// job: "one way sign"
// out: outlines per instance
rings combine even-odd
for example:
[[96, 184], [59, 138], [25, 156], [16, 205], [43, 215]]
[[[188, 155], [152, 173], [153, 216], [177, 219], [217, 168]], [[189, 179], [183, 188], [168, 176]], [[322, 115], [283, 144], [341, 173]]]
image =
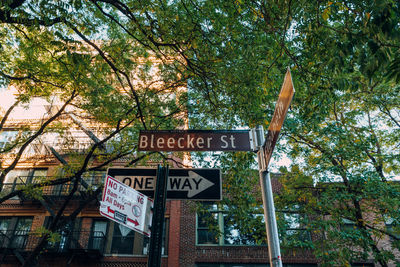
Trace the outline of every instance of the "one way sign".
[[[210, 200], [221, 200], [221, 195], [222, 187], [220, 169], [169, 169], [169, 172], [167, 188], [167, 198], [170, 199]], [[156, 169], [144, 168], [109, 168], [107, 174], [127, 185], [150, 197], [153, 197], [156, 180]]]

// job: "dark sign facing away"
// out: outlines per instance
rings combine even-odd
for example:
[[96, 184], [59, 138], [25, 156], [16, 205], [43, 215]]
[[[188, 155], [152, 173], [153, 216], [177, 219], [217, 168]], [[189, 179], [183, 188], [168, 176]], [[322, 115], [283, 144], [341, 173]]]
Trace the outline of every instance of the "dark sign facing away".
[[275, 109], [270, 125], [269, 125], [265, 143], [265, 148], [264, 153], [266, 166], [268, 166], [276, 143], [278, 139], [279, 134], [284, 122], [286, 115], [291, 103], [294, 93], [294, 89], [291, 76], [289, 68], [286, 73], [282, 87], [276, 104]]
[[[221, 174], [219, 169], [194, 169], [169, 169], [169, 172], [167, 186], [167, 199], [207, 200], [221, 200], [222, 192]], [[108, 168], [107, 173], [108, 175], [140, 192], [141, 193], [152, 198], [154, 194], [156, 179], [156, 169], [148, 168]]]
[[249, 151], [251, 150], [249, 130], [172, 130], [165, 130], [161, 131], [140, 131], [138, 150], [141, 151]]

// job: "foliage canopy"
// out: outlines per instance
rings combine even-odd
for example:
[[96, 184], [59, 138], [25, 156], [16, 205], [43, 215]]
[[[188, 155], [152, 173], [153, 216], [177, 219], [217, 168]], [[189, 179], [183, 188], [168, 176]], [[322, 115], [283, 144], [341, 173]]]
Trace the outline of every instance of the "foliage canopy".
[[[49, 99], [57, 95], [61, 103], [45, 122], [30, 131], [31, 135], [21, 136], [13, 146], [22, 156], [26, 146], [51, 129], [62, 132], [66, 129], [54, 122], [73, 109], [82, 111], [80, 119], [101, 122], [107, 130], [79, 161], [64, 162], [71, 175], [67, 180], [79, 185], [81, 174], [90, 169], [103, 167], [117, 158], [129, 155], [132, 164], [149, 157], [135, 153], [138, 129], [174, 129], [185, 124], [181, 113], [188, 115], [190, 129], [227, 129], [241, 127], [268, 126], [286, 66], [291, 67], [296, 93], [281, 138], [287, 145], [278, 147], [279, 152], [288, 154], [294, 163], [290, 169], [281, 169], [282, 192], [276, 199], [278, 208], [283, 211], [306, 214], [312, 219], [301, 221], [305, 228], [321, 238], [300, 245], [312, 247], [323, 263], [342, 265], [371, 257], [385, 267], [393, 258], [393, 248], [400, 246], [398, 235], [387, 231], [384, 223], [389, 217], [395, 231], [399, 229], [399, 187], [392, 179], [399, 174], [400, 120], [400, 49], [400, 3], [394, 0], [376, 1], [292, 1], [288, 0], [266, 1], [144, 1], [92, 0], [48, 1], [8, 0], [0, 3], [0, 85], [13, 86], [19, 91], [17, 103], [28, 103], [37, 96]], [[258, 174], [254, 174], [254, 155], [243, 153], [224, 153], [215, 156], [225, 172], [226, 203], [237, 207], [237, 218], [247, 217], [245, 210], [259, 210], [257, 195], [243, 194], [243, 188], [253, 188]], [[388, 250], [379, 247], [379, 237], [390, 236], [394, 241]], [[18, 154], [13, 163], [3, 167], [0, 182], [18, 164]], [[341, 231], [339, 226], [344, 220], [352, 222], [355, 227], [350, 231]], [[118, 149], [105, 157], [101, 151], [110, 144]], [[245, 229], [254, 222], [247, 218], [241, 227]], [[105, 164], [95, 165], [94, 157], [101, 157]], [[57, 228], [57, 220], [53, 220], [53, 230]], [[1, 128], [8, 118], [4, 115]], [[40, 247], [31, 258], [39, 255]], [[285, 225], [283, 215], [279, 224]], [[62, 210], [56, 215], [61, 219]]]

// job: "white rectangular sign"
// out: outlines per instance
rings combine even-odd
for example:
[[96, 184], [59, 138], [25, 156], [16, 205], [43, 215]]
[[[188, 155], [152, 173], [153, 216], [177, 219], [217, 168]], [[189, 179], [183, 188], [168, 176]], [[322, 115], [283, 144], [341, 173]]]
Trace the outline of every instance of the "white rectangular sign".
[[150, 227], [152, 215], [151, 209], [153, 205], [153, 201], [146, 196], [108, 175], [106, 178], [103, 193], [102, 200], [100, 204], [100, 214], [135, 231], [139, 232], [147, 236], [150, 236]]

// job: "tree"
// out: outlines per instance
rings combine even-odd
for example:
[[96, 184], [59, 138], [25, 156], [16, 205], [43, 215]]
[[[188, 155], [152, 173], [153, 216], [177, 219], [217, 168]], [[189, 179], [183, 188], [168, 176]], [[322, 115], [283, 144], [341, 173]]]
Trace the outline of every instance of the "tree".
[[[399, 173], [399, 89], [399, 4], [395, 1], [292, 1], [288, 0], [264, 1], [88, 1], [72, 0], [68, 2], [30, 1], [17, 0], [4, 2], [0, 8], [1, 38], [0, 76], [3, 83], [11, 83], [21, 91], [18, 101], [27, 102], [34, 96], [49, 97], [57, 93], [64, 102], [85, 112], [89, 117], [77, 119], [83, 121], [90, 119], [103, 123], [110, 130], [90, 148], [85, 158], [71, 166], [71, 180], [78, 184], [82, 172], [93, 167], [93, 157], [101, 154], [101, 148], [110, 142], [124, 149], [122, 154], [112, 154], [104, 159], [105, 164], [122, 155], [132, 155], [133, 162], [141, 158], [127, 145], [134, 145], [138, 129], [173, 129], [183, 124], [181, 113], [189, 114], [189, 128], [216, 129], [268, 125], [286, 67], [291, 66], [296, 92], [282, 135], [288, 145], [278, 147], [278, 151], [285, 152], [300, 166], [286, 170], [282, 180], [284, 190], [276, 201], [281, 210], [302, 212], [325, 220], [304, 221], [308, 229], [321, 233], [326, 231], [332, 245], [307, 242], [326, 265], [340, 260], [339, 265], [371, 256], [384, 267], [393, 257], [392, 252], [381, 249], [375, 238], [382, 234], [397, 237], [384, 229], [383, 218], [388, 217], [398, 226], [399, 192], [391, 179]], [[216, 156], [227, 175], [225, 189], [228, 203], [237, 207], [259, 209], [257, 196], [238, 196], [240, 187], [252, 188], [257, 174], [248, 170], [254, 168], [255, 155], [223, 153]], [[354, 222], [355, 229], [351, 232], [334, 231], [344, 218]], [[244, 218], [241, 227], [248, 230], [251, 221], [242, 209], [237, 208], [236, 218]], [[159, 73], [160, 83], [149, 79], [154, 68]], [[22, 146], [34, 132], [16, 142], [16, 148]], [[240, 183], [233, 183], [236, 175], [241, 176]], [[374, 222], [366, 217], [373, 212]], [[289, 195], [295, 189], [297, 197]], [[189, 91], [179, 90], [187, 85]], [[375, 209], [365, 209], [371, 204]]]
[[[320, 8], [318, 12], [308, 17], [307, 24], [298, 26], [299, 36], [293, 40], [301, 39], [301, 51], [293, 51], [296, 55], [296, 64], [306, 81], [310, 81], [306, 90], [299, 89], [296, 98], [299, 104], [294, 111], [294, 119], [289, 122], [287, 136], [293, 148], [289, 153], [295, 158], [300, 157], [304, 160], [299, 177], [303, 173], [312, 177], [317, 183], [315, 197], [300, 196], [296, 202], [300, 207], [304, 204], [312, 209], [304, 210], [310, 215], [314, 214], [321, 219], [310, 223], [310, 228], [321, 233], [325, 232], [326, 242], [315, 244], [318, 252], [325, 262], [343, 264], [370, 257], [384, 266], [394, 259], [393, 252], [399, 241], [398, 237], [386, 229], [385, 221], [389, 216], [397, 225], [399, 205], [399, 189], [395, 182], [390, 182], [398, 173], [398, 106], [399, 95], [398, 85], [390, 71], [398, 55], [398, 5], [389, 1], [376, 4], [362, 2], [344, 3], [328, 3]], [[391, 248], [386, 249], [379, 246], [379, 240], [384, 234], [395, 240]], [[352, 222], [354, 227], [351, 231], [337, 231], [339, 225], [343, 224], [343, 219]], [[300, 192], [307, 194], [309, 189], [303, 188]]]
[[[54, 218], [47, 229], [42, 229], [42, 238], [32, 253], [24, 261], [24, 266], [32, 266], [49, 240], [64, 225], [73, 220], [86, 205], [99, 197], [101, 187], [94, 189], [88, 186], [78, 208], [64, 218], [65, 210], [78, 188], [86, 185], [82, 175], [88, 171], [103, 169], [112, 162], [122, 157], [128, 159], [128, 166], [144, 160], [150, 155], [136, 153], [136, 142], [139, 129], [173, 129], [183, 125], [187, 99], [185, 89], [187, 77], [177, 44], [180, 40], [163, 41], [148, 34], [153, 31], [148, 27], [149, 13], [139, 14], [148, 7], [134, 7], [135, 12], [118, 2], [110, 3], [78, 1], [65, 2], [31, 1], [9, 1], [1, 3], [0, 12], [1, 57], [0, 66], [1, 84], [18, 90], [18, 95], [15, 103], [4, 114], [1, 125], [4, 130], [13, 111], [20, 103], [27, 105], [37, 98], [44, 98], [51, 105], [37, 125], [25, 125], [13, 141], [2, 152], [8, 154], [11, 158], [10, 162], [3, 161], [0, 182], [2, 186], [7, 174], [16, 167], [30, 146], [37, 143], [48, 134], [54, 134], [64, 140], [68, 140], [69, 124], [75, 124], [93, 141], [82, 154], [59, 152], [60, 147], [45, 146], [61, 162], [64, 175], [60, 177], [43, 177], [39, 182], [27, 185], [11, 192], [3, 189], [0, 203], [16, 195], [32, 197], [43, 200], [40, 187], [70, 183], [72, 188], [57, 210], [45, 205]], [[168, 155], [153, 156], [154, 161], [168, 160]], [[62, 144], [73, 148], [76, 141], [72, 135], [71, 143]], [[126, 16], [119, 21], [117, 12], [122, 12]], [[98, 131], [94, 132], [89, 125], [97, 125]], [[53, 100], [60, 105], [51, 104]]]
[[[370, 258], [385, 267], [395, 258], [393, 254], [398, 244], [399, 187], [393, 180], [398, 175], [399, 157], [399, 93], [398, 78], [399, 4], [392, 1], [383, 1], [376, 3], [371, 1], [321, 2], [278, 1], [267, 4], [253, 1], [242, 1], [232, 5], [236, 18], [223, 25], [242, 27], [236, 33], [232, 30], [226, 30], [230, 42], [238, 46], [223, 46], [227, 60], [220, 63], [225, 69], [219, 71], [221, 84], [214, 85], [230, 92], [219, 101], [227, 103], [223, 113], [210, 118], [199, 115], [192, 121], [219, 127], [267, 125], [273, 109], [272, 93], [277, 95], [283, 75], [283, 65], [291, 65], [296, 91], [291, 110], [285, 123], [282, 137], [288, 144], [277, 149], [287, 153], [297, 165], [288, 170], [282, 170], [285, 174], [281, 179], [283, 190], [276, 200], [279, 210], [289, 213], [301, 213], [316, 219], [303, 220], [303, 224], [318, 237], [314, 243], [305, 242], [301, 245], [314, 248], [316, 254], [324, 264], [341, 266]], [[382, 248], [379, 241], [383, 237], [392, 239], [392, 247]], [[236, 196], [242, 186], [228, 180], [233, 188], [228, 192]], [[353, 223], [352, 230], [341, 230], [340, 226], [345, 222]], [[253, 82], [249, 83], [245, 75], [252, 71]], [[243, 58], [243, 44], [247, 44], [246, 58]], [[232, 163], [227, 163], [227, 169], [236, 170]], [[390, 232], [385, 226], [389, 220], [392, 226]], [[233, 76], [237, 78], [233, 83], [228, 79]], [[244, 196], [238, 196], [238, 206]], [[264, 44], [257, 41], [264, 37]], [[217, 8], [219, 14], [228, 14], [221, 11]], [[245, 93], [238, 88], [247, 88]], [[265, 58], [257, 60], [257, 55]], [[282, 77], [275, 78], [279, 72]], [[209, 28], [216, 28], [213, 23]], [[253, 68], [255, 62], [260, 64]]]

